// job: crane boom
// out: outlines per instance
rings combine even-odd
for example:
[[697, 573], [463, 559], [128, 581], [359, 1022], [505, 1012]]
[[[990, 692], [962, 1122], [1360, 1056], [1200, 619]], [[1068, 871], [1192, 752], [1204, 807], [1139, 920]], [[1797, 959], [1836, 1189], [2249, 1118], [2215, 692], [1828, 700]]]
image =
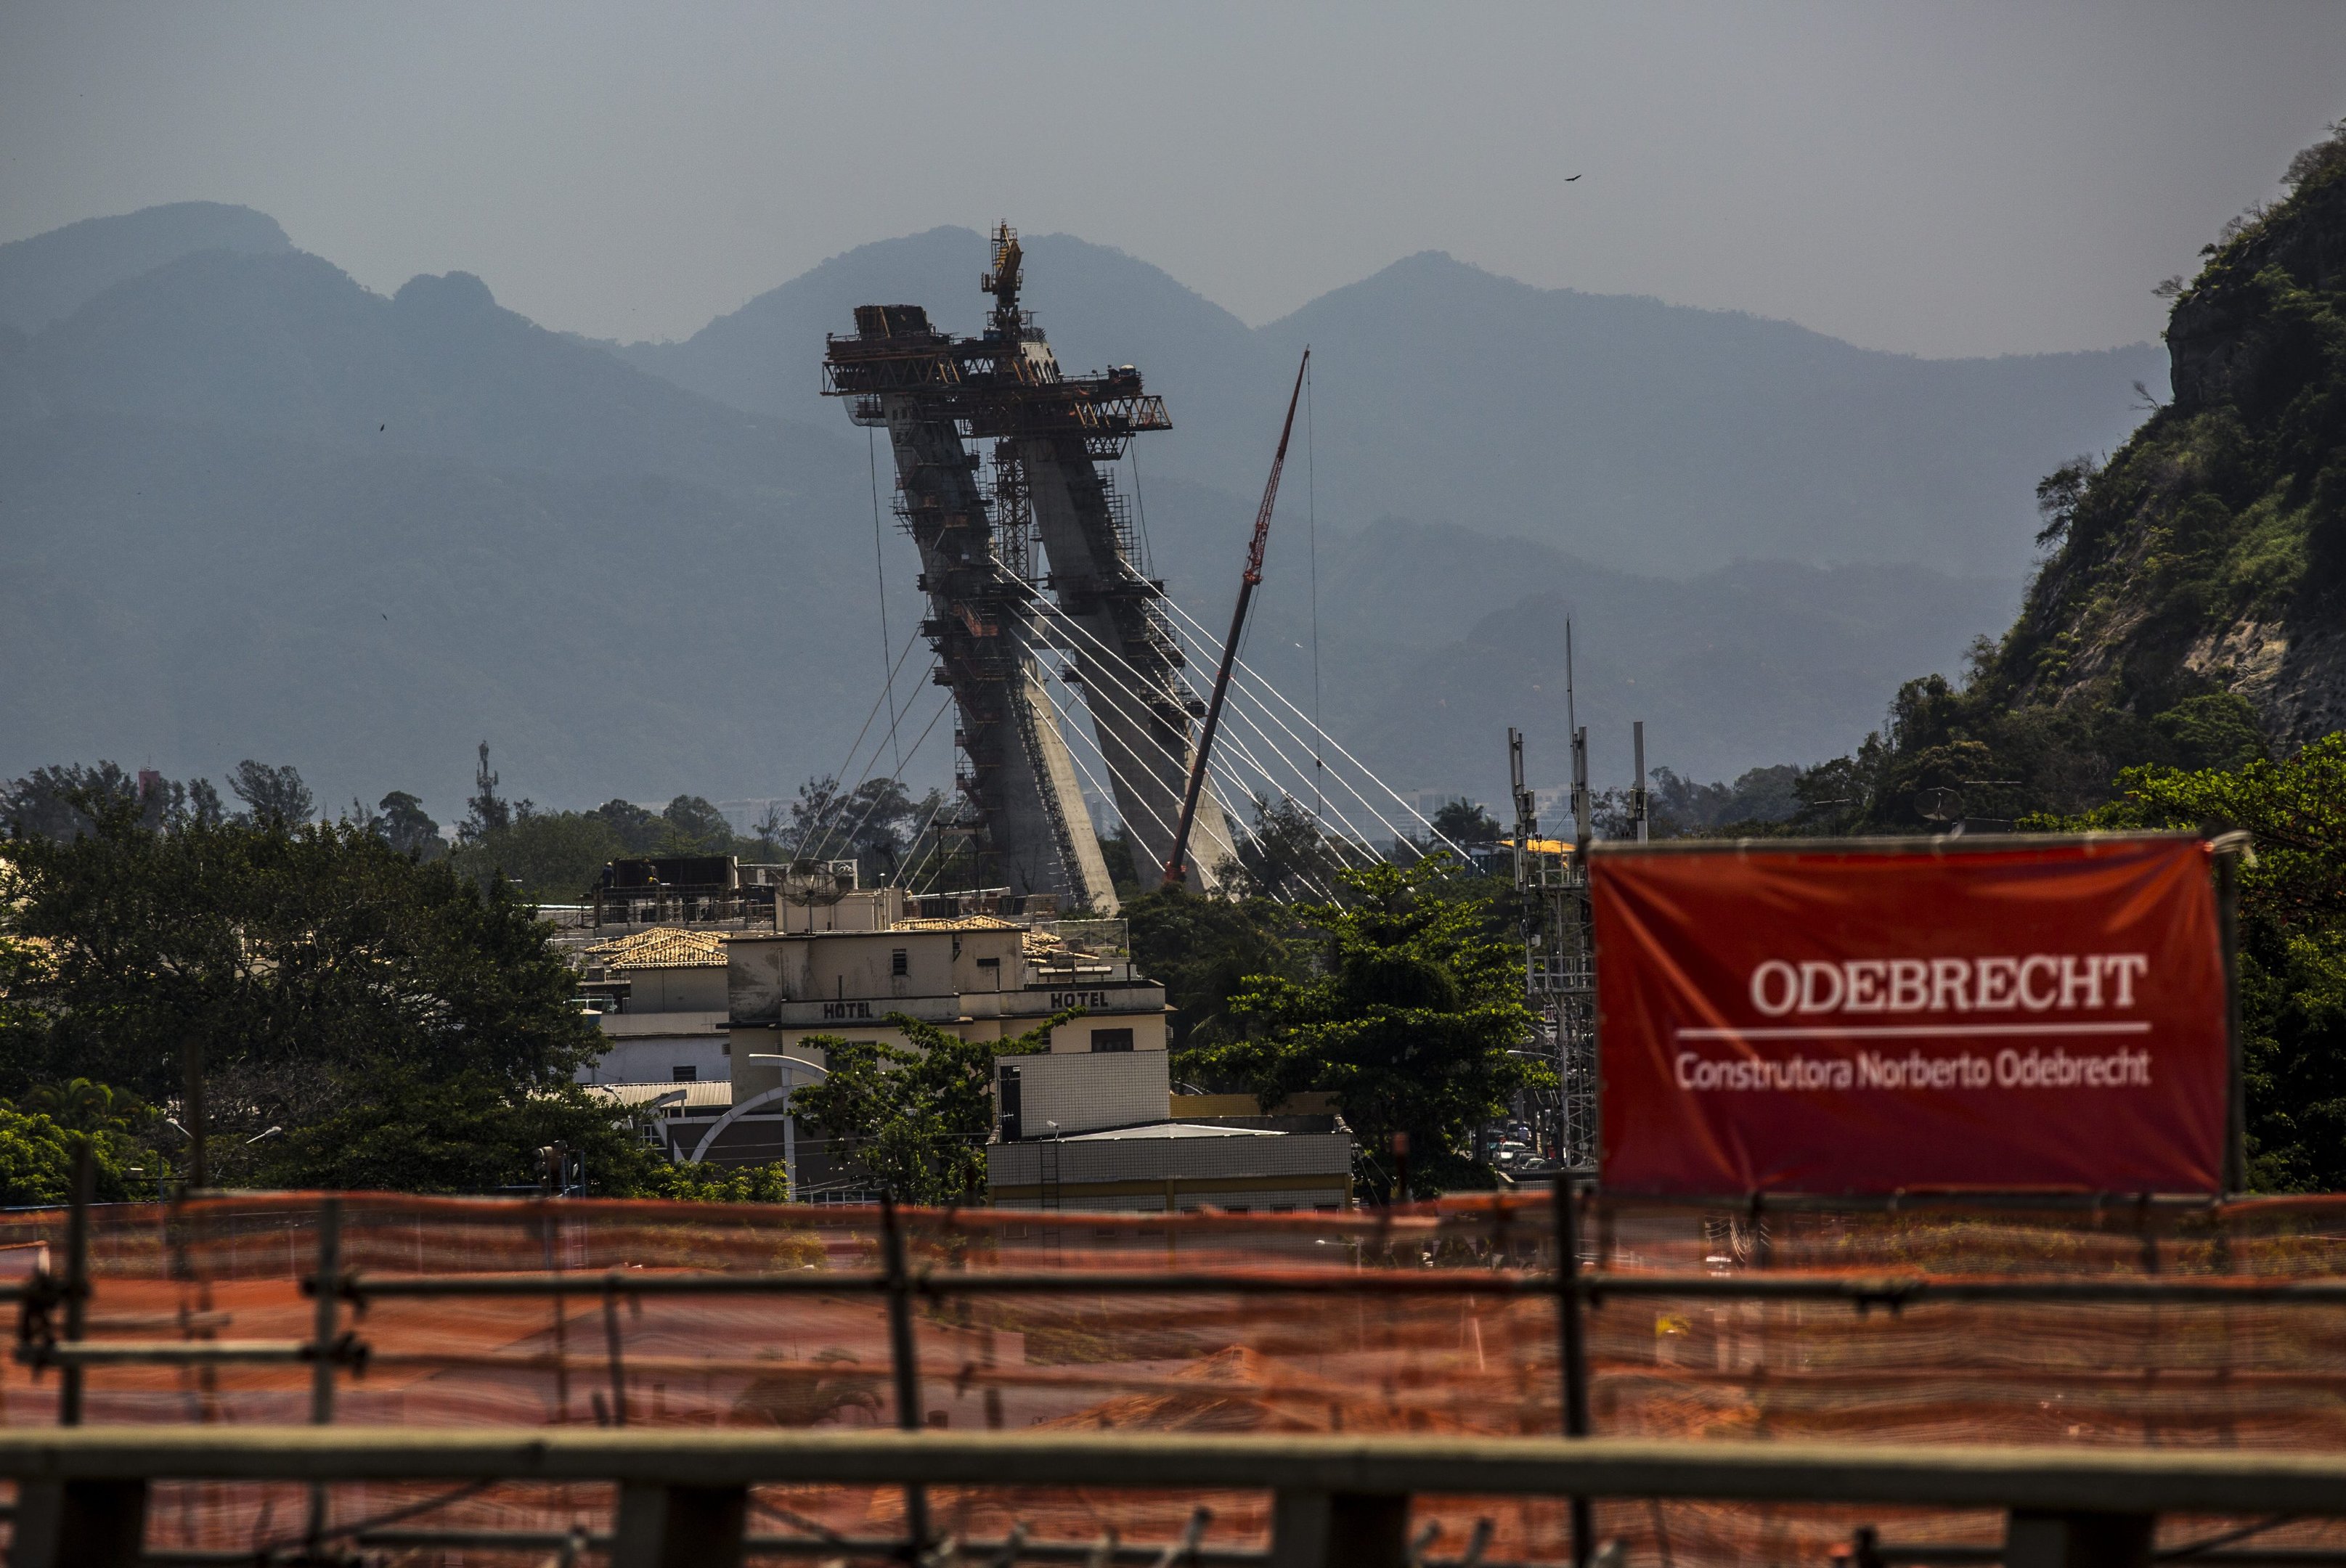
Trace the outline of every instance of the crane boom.
[[1270, 471], [1254, 524], [1248, 557], [1230, 626], [1207, 708], [1169, 857], [1164, 870], [1163, 888], [1183, 887], [1187, 879], [1187, 850], [1214, 741], [1254, 587], [1260, 582], [1269, 530], [1311, 351], [1307, 344], [1300, 361]]

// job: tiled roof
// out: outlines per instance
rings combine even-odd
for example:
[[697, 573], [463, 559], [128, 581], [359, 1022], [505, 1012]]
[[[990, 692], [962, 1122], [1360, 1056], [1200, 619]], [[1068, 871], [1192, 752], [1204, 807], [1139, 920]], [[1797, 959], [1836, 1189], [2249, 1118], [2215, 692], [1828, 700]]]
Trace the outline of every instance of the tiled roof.
[[956, 917], [932, 917], [905, 919], [896, 922], [894, 930], [970, 932], [989, 931], [1019, 931], [1022, 934], [1021, 949], [1027, 957], [1038, 957], [1061, 951], [1067, 945], [1057, 934], [1034, 930], [1022, 921], [981, 913]]
[[641, 932], [591, 944], [584, 950], [586, 959], [611, 970], [619, 970], [726, 966], [727, 961], [725, 934], [658, 926]]
[[732, 1085], [729, 1081], [717, 1080], [705, 1082], [658, 1082], [643, 1084], [595, 1084], [582, 1086], [588, 1095], [607, 1098], [622, 1105], [639, 1105], [681, 1090], [685, 1095], [678, 1107], [688, 1110], [712, 1106], [728, 1107], [732, 1104]]

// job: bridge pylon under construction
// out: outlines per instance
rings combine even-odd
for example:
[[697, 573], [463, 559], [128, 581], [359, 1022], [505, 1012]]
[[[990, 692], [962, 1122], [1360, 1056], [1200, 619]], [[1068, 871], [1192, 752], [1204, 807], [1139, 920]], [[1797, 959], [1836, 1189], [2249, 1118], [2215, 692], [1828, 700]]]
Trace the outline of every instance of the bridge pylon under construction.
[[[896, 513], [919, 548], [929, 611], [922, 627], [937, 657], [933, 679], [949, 688], [957, 710], [958, 787], [974, 808], [979, 881], [1019, 895], [1043, 893], [1107, 914], [1118, 902], [1082, 799], [1081, 779], [1040, 661], [1056, 656], [1063, 676], [1079, 687], [1144, 883], [1168, 858], [1195, 751], [1192, 721], [1203, 706], [1182, 682], [1183, 655], [1161, 607], [1165, 587], [1136, 566], [1124, 501], [1104, 466], [1122, 459], [1133, 434], [1171, 428], [1164, 405], [1130, 365], [1080, 378], [1063, 374], [1043, 332], [1019, 303], [1024, 255], [1006, 224], [994, 235], [993, 265], [981, 282], [994, 302], [980, 337], [955, 337], [936, 328], [920, 305], [858, 306], [853, 335], [828, 339], [824, 393], [845, 399], [854, 423], [887, 431], [896, 469]], [[1207, 891], [1232, 840], [1221, 806], [1209, 787], [1199, 804], [1188, 885]]]

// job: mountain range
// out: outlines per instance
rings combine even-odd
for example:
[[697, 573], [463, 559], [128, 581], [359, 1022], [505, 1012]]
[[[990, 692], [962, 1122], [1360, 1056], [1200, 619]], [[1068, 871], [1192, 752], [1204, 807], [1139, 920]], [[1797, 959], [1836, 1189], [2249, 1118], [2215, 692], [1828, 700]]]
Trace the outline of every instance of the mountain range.
[[[1065, 235], [1025, 239], [1026, 297], [1067, 368], [1135, 362], [1168, 402], [1175, 430], [1144, 444], [1147, 469], [1245, 494], [1260, 482], [1300, 350], [1311, 345], [1318, 493], [1331, 514], [1365, 524], [1391, 514], [1540, 541], [1606, 566], [1669, 575], [1688, 575], [1738, 558], [1917, 563], [1958, 574], [2018, 578], [2029, 566], [2034, 482], [2069, 456], [2112, 447], [2140, 420], [2137, 380], [2164, 389], [2165, 355], [2152, 343], [2092, 352], [1937, 361], [1861, 349], [1790, 323], [1627, 297], [1534, 288], [1431, 252], [1412, 256], [1254, 331], [1151, 265]], [[987, 240], [962, 228], [862, 246], [750, 300], [682, 342], [610, 346], [632, 363], [734, 407], [818, 424], [837, 423], [819, 394], [824, 334], [849, 330], [855, 303], [915, 301], [951, 331], [976, 331], [986, 298], [975, 287]]]
[[[819, 394], [821, 339], [862, 302], [923, 301], [945, 325], [974, 328], [984, 238], [950, 229], [859, 248], [766, 293], [680, 344], [604, 344], [540, 329], [461, 272], [374, 294], [249, 209], [189, 202], [81, 223], [0, 249], [0, 776], [72, 759], [219, 775], [246, 755], [299, 764], [327, 799], [413, 789], [444, 818], [458, 814], [475, 741], [489, 739], [509, 789], [550, 802], [772, 795], [841, 764], [885, 668], [875, 573], [900, 646], [920, 616], [909, 545], [876, 523], [871, 447]], [[1176, 430], [1141, 443], [1130, 466], [1153, 568], [1201, 621], [1223, 618], [1294, 356], [1313, 344], [1312, 407], [1290, 470], [1249, 658], [1304, 702], [1315, 639], [1328, 727], [1396, 786], [1497, 795], [1506, 723], [1550, 737], [1562, 730], [1562, 618], [1575, 616], [1580, 716], [1622, 764], [1629, 718], [1650, 719], [1652, 759], [1704, 777], [1843, 750], [1877, 719], [1885, 686], [1954, 659], [1972, 634], [2006, 619], [2030, 561], [2033, 481], [2066, 456], [2116, 442], [2135, 417], [2131, 382], [2162, 375], [2155, 349], [1953, 362], [1872, 353], [1780, 321], [1515, 284], [1436, 255], [1411, 258], [1256, 330], [1132, 257], [1059, 235], [1029, 243], [1027, 298], [1070, 368], [1133, 361], [1169, 400]], [[939, 740], [908, 773], [943, 779]]]

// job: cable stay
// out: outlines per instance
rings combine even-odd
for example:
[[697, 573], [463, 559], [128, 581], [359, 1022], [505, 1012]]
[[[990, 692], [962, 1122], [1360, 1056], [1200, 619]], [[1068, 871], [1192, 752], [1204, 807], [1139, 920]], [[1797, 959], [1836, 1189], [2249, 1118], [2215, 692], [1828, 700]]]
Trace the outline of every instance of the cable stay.
[[[1117, 769], [1093, 735], [1074, 721], [1073, 706], [1060, 697], [1044, 679], [1035, 677], [1034, 684], [1059, 715], [1063, 734], [1070, 734], [1089, 745], [1106, 770], [1118, 784], [1129, 784], [1125, 773]], [[1070, 747], [1070, 759], [1096, 790], [1105, 798], [1113, 799], [1077, 752]], [[1239, 858], [1236, 841], [1225, 834], [1220, 836], [1221, 846], [1232, 859]], [[1173, 826], [1150, 806], [1158, 826], [1170, 832]], [[1237, 827], [1251, 840], [1259, 837], [1241, 824]]]
[[[830, 814], [816, 851], [803, 858], [820, 861], [831, 847], [842, 813]], [[930, 719], [904, 758], [907, 762], [916, 756], [921, 747], [953, 704], [949, 695]], [[854, 786], [832, 798], [835, 802], [846, 802], [868, 780], [880, 758], [880, 748], [875, 745], [872, 757]], [[855, 834], [861, 831], [880, 802], [880, 797], [875, 796], [865, 804], [862, 814], [847, 832], [845, 841], [852, 848]], [[902, 783], [900, 776], [893, 780]]]
[[[1435, 828], [1432, 821], [1409, 802], [1280, 692], [1275, 685], [1242, 659], [1233, 661], [1238, 673], [1254, 680], [1345, 760], [1350, 763], [1411, 817], [1450, 849], [1464, 856], [1464, 848]], [[1219, 652], [1223, 645], [1215, 636], [1168, 596], [1161, 601], [1188, 625], [1192, 639]]]
[[[1139, 678], [1117, 652], [1103, 644], [1078, 622], [1068, 616], [1056, 606], [1041, 598], [1032, 585], [1022, 583], [1037, 606], [1047, 617], [1056, 617], [1058, 622], [1083, 638], [1095, 651], [1102, 662], [1102, 667], [1118, 689], [1127, 697], [1137, 698], [1135, 683]], [[1241, 760], [1255, 770], [1270, 792], [1291, 800], [1298, 800], [1296, 794], [1281, 783], [1277, 774], [1260, 761], [1235, 733], [1225, 736], [1225, 746], [1236, 749]], [[1241, 782], [1237, 775], [1229, 769], [1223, 759], [1217, 757], [1213, 761], [1215, 777], [1234, 787], [1239, 799], [1246, 799], [1254, 798], [1258, 792], [1252, 786]], [[1372, 842], [1340, 811], [1337, 816], [1370, 864], [1383, 858]], [[1256, 731], [1292, 771], [1300, 776], [1301, 770], [1253, 720], [1243, 709], [1233, 709], [1241, 720]], [[1161, 756], [1180, 767], [1182, 759], [1176, 758], [1162, 743], [1143, 730], [1143, 735]], [[1159, 826], [1172, 831], [1173, 824], [1167, 823], [1161, 816], [1153, 812]], [[1224, 841], [1233, 855], [1237, 853], [1235, 845], [1226, 838]], [[1096, 749], [1098, 746], [1097, 740], [1086, 735]], [[1106, 752], [1100, 751], [1102, 761], [1107, 764]], [[1331, 896], [1323, 887], [1321, 891], [1323, 897]], [[1251, 828], [1246, 828], [1249, 837], [1254, 837]], [[1125, 679], [1127, 674], [1132, 675], [1133, 680]], [[1345, 840], [1338, 840], [1334, 843], [1344, 844]], [[1392, 831], [1390, 823], [1384, 823], [1388, 830]]]

